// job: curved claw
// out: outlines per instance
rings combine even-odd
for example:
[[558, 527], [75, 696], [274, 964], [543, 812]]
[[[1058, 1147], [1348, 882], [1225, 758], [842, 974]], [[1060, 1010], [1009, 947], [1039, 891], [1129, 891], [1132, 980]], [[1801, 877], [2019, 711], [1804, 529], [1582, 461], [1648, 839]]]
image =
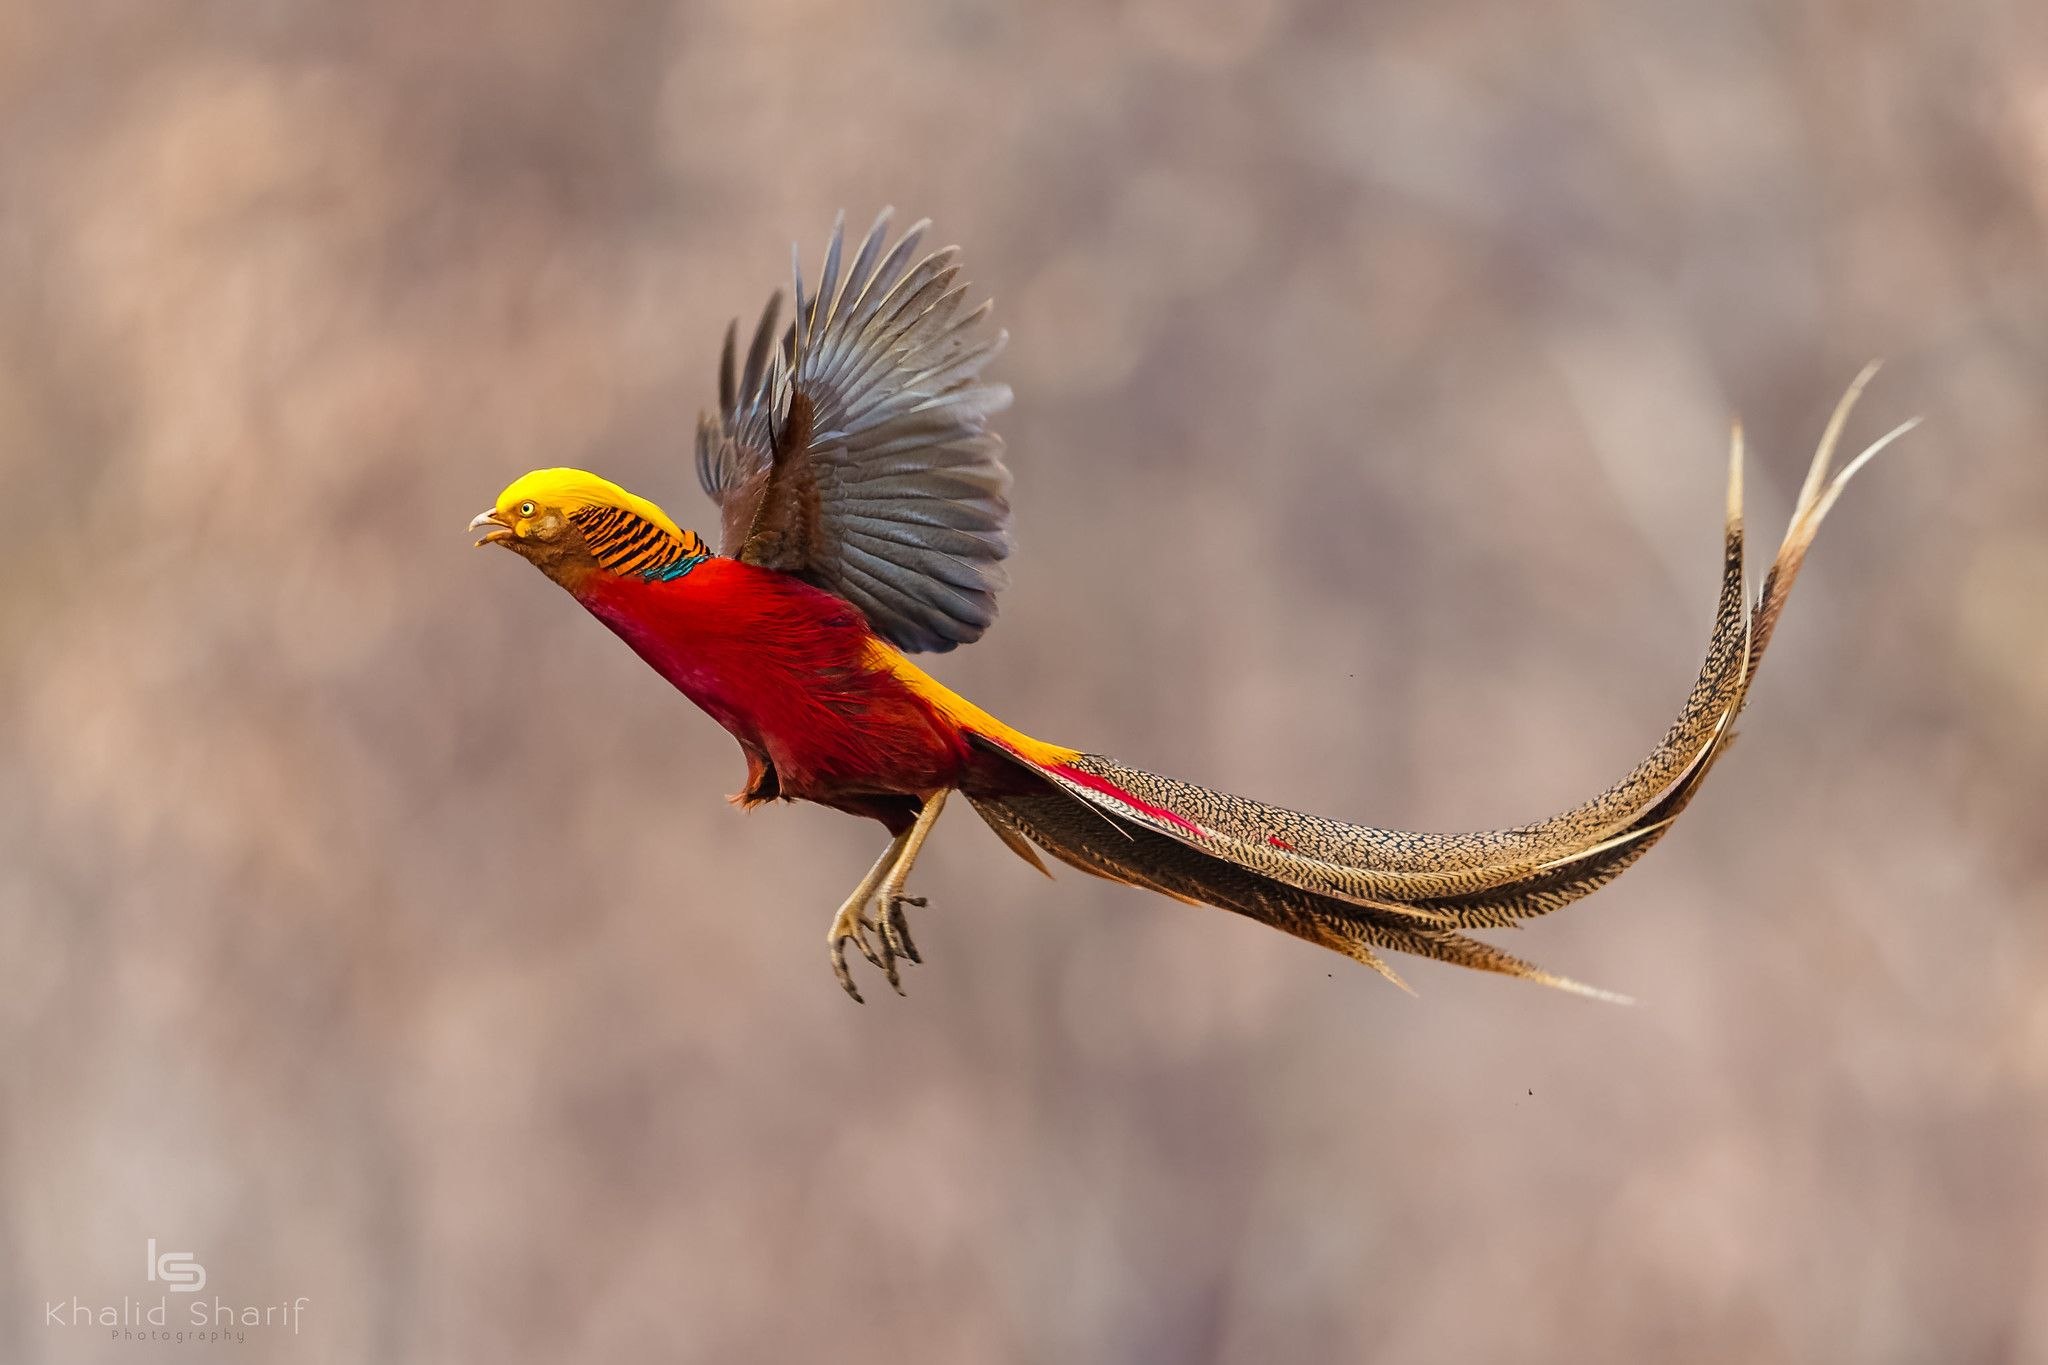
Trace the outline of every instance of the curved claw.
[[868, 932], [878, 927], [856, 908], [849, 905], [835, 920], [828, 937], [831, 960], [835, 975], [842, 986], [857, 1003], [865, 1003], [864, 998], [854, 984], [846, 959], [846, 946], [851, 942], [869, 963], [889, 974], [893, 985], [896, 980], [892, 965], [894, 955], [886, 941], [880, 951], [869, 941]]
[[830, 944], [830, 958], [835, 975], [842, 987], [855, 1002], [865, 1004], [864, 998], [855, 984], [847, 965], [844, 951], [846, 939], [842, 937], [834, 937]]
[[923, 909], [928, 899], [898, 894], [885, 899], [879, 919], [879, 928], [885, 944], [894, 954], [902, 957], [914, 964], [922, 965], [922, 959], [911, 937], [903, 907], [913, 905]]

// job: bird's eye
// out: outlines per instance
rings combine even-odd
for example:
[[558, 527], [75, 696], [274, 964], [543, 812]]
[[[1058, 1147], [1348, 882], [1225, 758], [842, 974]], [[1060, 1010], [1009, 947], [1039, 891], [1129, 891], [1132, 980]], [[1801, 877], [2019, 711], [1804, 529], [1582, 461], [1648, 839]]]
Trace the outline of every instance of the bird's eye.
[[518, 510], [521, 517], [530, 518], [536, 513], [536, 507], [534, 503], [530, 501], [522, 502]]

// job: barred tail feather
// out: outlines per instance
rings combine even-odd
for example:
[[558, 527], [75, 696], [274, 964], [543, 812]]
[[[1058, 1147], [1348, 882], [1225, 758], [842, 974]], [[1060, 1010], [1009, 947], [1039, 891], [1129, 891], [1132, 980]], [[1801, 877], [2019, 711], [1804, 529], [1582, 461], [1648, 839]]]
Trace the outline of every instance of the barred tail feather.
[[1037, 763], [998, 738], [985, 741], [1042, 779], [1043, 788], [1026, 795], [976, 796], [975, 806], [1013, 849], [1024, 842], [1095, 875], [1235, 911], [1346, 954], [1400, 983], [1379, 952], [1405, 952], [1606, 998], [1620, 998], [1548, 973], [1463, 934], [1466, 929], [1508, 926], [1568, 905], [1619, 876], [1669, 831], [1729, 744], [1761, 659], [1819, 525], [1851, 476], [1916, 422], [1897, 426], [1830, 477], [1834, 453], [1854, 404], [1876, 369], [1874, 363], [1858, 376], [1835, 410], [1813, 459], [1789, 526], [1754, 604], [1747, 597], [1743, 563], [1742, 436], [1738, 425], [1732, 440], [1721, 591], [1706, 660], [1682, 710], [1660, 744], [1627, 777], [1591, 800], [1550, 819], [1512, 829], [1446, 834], [1377, 829], [1306, 814], [1136, 769], [1093, 753], [1059, 763]]
[[1247, 916], [1362, 962], [1406, 989], [1379, 951], [1398, 951], [1529, 980], [1576, 993], [1625, 1003], [1627, 998], [1559, 976], [1455, 931], [1316, 895], [1210, 855], [1143, 827], [1111, 825], [1084, 804], [1051, 791], [1037, 795], [973, 798], [973, 804], [993, 826], [1015, 830], [1064, 863], [1095, 875], [1165, 894], [1185, 902], [1209, 904]]

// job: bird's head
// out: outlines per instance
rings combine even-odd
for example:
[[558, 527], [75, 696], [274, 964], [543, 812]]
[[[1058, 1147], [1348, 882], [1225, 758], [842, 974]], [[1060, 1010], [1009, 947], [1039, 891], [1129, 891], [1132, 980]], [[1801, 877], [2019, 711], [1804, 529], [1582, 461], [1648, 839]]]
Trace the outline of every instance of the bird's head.
[[508, 485], [492, 507], [471, 520], [470, 531], [479, 533], [476, 545], [498, 544], [519, 554], [563, 586], [573, 588], [592, 572], [653, 573], [684, 560], [708, 556], [709, 549], [694, 533], [681, 529], [659, 507], [594, 474], [573, 468], [535, 470]]

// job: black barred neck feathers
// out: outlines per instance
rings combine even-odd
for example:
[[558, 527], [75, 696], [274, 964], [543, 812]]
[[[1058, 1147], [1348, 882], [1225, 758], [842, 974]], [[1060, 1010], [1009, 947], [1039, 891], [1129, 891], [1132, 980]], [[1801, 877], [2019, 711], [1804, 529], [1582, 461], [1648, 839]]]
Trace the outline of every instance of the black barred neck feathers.
[[712, 555], [709, 546], [693, 532], [683, 528], [673, 531], [636, 512], [620, 506], [592, 505], [571, 513], [570, 519], [582, 533], [587, 548], [600, 567], [619, 575], [637, 574], [651, 581], [682, 577]]

